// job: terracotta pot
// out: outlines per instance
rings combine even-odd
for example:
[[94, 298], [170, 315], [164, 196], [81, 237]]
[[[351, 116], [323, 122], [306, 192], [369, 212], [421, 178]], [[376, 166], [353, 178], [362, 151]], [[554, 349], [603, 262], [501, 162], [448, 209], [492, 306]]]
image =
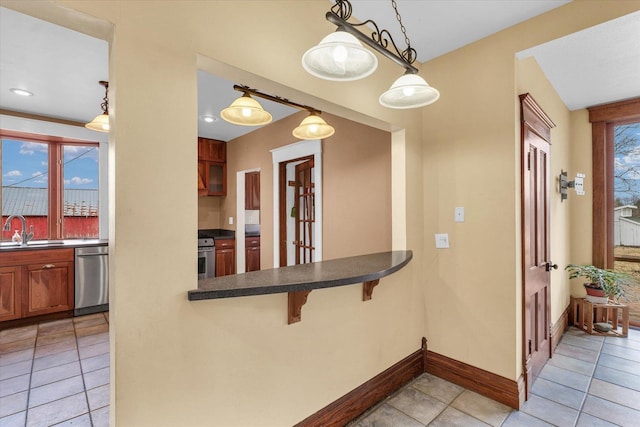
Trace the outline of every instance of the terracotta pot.
[[588, 295], [598, 297], [604, 297], [606, 296], [604, 290], [600, 287], [599, 286], [592, 283], [585, 283], [584, 286], [586, 291]]

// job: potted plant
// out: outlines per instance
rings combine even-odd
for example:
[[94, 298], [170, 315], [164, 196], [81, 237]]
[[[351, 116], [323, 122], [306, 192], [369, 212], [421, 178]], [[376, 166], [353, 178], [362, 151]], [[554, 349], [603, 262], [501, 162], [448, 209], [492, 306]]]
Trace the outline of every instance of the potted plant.
[[569, 264], [564, 269], [569, 272], [569, 278], [572, 279], [582, 277], [588, 280], [584, 285], [587, 295], [587, 301], [598, 303], [607, 303], [609, 299], [616, 303], [620, 300], [628, 300], [627, 294], [627, 290], [635, 284], [635, 279], [629, 274], [622, 272], [599, 268], [592, 265], [579, 265]]

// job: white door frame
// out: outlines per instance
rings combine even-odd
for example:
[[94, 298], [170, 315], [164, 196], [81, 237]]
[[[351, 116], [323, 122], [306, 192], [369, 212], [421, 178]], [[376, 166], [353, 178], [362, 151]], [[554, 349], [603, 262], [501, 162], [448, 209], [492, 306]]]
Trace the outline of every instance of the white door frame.
[[236, 234], [235, 232], [236, 240], [235, 246], [236, 258], [236, 274], [246, 273], [245, 248], [245, 174], [251, 172], [260, 172], [260, 168], [254, 168], [237, 172], [236, 179]]

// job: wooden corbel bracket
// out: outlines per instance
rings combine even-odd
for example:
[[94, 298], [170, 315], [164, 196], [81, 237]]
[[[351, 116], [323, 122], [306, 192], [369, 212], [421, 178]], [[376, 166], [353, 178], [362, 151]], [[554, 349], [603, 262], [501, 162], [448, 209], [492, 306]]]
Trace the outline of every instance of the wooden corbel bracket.
[[288, 292], [288, 324], [296, 323], [301, 321], [301, 311], [302, 307], [307, 301], [308, 296], [311, 290], [305, 291]]
[[363, 301], [367, 301], [372, 299], [372, 295], [374, 287], [378, 285], [379, 281], [379, 279], [375, 279], [377, 280], [368, 281], [363, 283]]

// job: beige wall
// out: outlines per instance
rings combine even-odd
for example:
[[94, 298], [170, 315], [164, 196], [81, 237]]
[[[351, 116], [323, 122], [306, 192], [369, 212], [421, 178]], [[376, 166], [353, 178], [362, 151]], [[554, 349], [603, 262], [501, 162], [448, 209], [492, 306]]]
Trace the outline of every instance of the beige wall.
[[[423, 110], [424, 259], [425, 273], [421, 281], [425, 289], [426, 336], [433, 351], [515, 380], [522, 373], [521, 312], [520, 146], [518, 93], [530, 91], [559, 126], [553, 132], [552, 185], [561, 168], [575, 172], [585, 170], [583, 160], [572, 159], [573, 145], [579, 141], [571, 136], [572, 126], [581, 134], [584, 130], [578, 114], [572, 115], [567, 111], [536, 67], [516, 64], [515, 54], [520, 51], [636, 10], [640, 4], [631, 2], [574, 1], [569, 4], [428, 62], [423, 68], [428, 81], [440, 90], [442, 97], [437, 103]], [[570, 250], [591, 237], [584, 221], [573, 223], [575, 196], [562, 205], [554, 189], [551, 200], [553, 261], [562, 266], [571, 261]], [[568, 292], [565, 273], [560, 270], [552, 273], [552, 322], [556, 320], [567, 304]], [[433, 233], [449, 232], [451, 249], [435, 250], [433, 242]], [[457, 205], [466, 207], [466, 223], [455, 223], [452, 212]], [[578, 203], [584, 207], [588, 200], [582, 199]]]
[[[325, 1], [95, 2], [63, 0], [43, 3], [4, 0], [4, 4], [76, 29], [107, 37], [103, 20], [114, 24], [110, 58], [110, 104], [114, 128], [110, 136], [110, 246], [112, 377], [112, 418], [119, 426], [208, 425], [293, 425], [417, 349], [423, 334], [436, 352], [516, 380], [520, 372], [519, 227], [516, 52], [532, 46], [638, 9], [638, 2], [575, 2], [425, 64], [423, 74], [442, 94], [441, 101], [420, 111], [391, 111], [379, 106], [376, 99], [402, 71], [384, 59], [374, 76], [347, 85], [321, 81], [306, 74], [299, 65], [302, 53], [334, 28], [322, 18], [328, 6]], [[405, 206], [391, 208], [393, 231], [406, 230], [406, 243], [416, 258], [403, 270], [382, 280], [370, 302], [362, 303], [360, 285], [313, 291], [304, 307], [302, 323], [286, 325], [286, 295], [275, 295], [195, 302], [186, 300], [186, 292], [195, 286], [195, 234], [183, 232], [198, 227], [198, 205], [195, 187], [197, 67], [202, 55], [260, 77], [266, 92], [279, 84], [305, 96], [273, 91], [329, 112], [390, 131], [405, 129], [406, 142], [393, 141], [394, 161], [392, 175], [393, 200], [406, 200]], [[450, 232], [451, 249], [436, 251], [433, 247], [434, 232]], [[453, 207], [466, 206], [466, 223], [453, 223]], [[180, 206], [181, 228], [175, 227], [175, 206]], [[100, 20], [77, 15], [59, 7], [76, 9]], [[237, 31], [240, 24], [253, 31]]]

